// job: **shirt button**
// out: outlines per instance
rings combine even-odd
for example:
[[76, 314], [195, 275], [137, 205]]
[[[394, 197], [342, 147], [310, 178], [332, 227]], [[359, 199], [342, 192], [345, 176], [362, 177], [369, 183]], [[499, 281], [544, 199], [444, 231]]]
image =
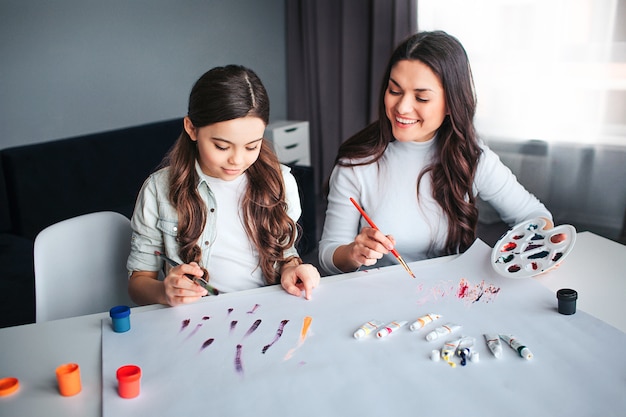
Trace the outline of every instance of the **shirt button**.
[[211, 208], [210, 211], [213, 213], [215, 210], [215, 208]]
[[175, 226], [171, 229], [175, 232], [177, 231], [177, 227]]
[[208, 246], [209, 245], [209, 241], [208, 240], [204, 242], [205, 246]]

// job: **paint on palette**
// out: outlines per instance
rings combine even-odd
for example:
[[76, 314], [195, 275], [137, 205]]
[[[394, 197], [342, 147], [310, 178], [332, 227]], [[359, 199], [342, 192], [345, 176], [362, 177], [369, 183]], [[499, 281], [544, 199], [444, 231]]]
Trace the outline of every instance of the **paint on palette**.
[[242, 352], [242, 346], [243, 345], [239, 344], [236, 347], [236, 352], [234, 361], [235, 369], [238, 374], [243, 375], [244, 370], [243, 369], [242, 358], [241, 360]]
[[261, 353], [265, 354], [268, 349], [272, 346], [279, 340], [283, 333], [285, 327], [289, 320], [282, 320], [278, 328], [275, 336], [273, 340], [269, 344], [264, 346]]
[[542, 259], [548, 256], [550, 252], [546, 250], [539, 252], [528, 256], [528, 259]]
[[248, 330], [243, 337], [245, 338], [251, 334], [258, 328], [262, 321], [263, 320], [259, 319], [255, 321]]
[[249, 311], [248, 310], [247, 314], [254, 314], [255, 312], [260, 306], [259, 304], [255, 304], [253, 308]]

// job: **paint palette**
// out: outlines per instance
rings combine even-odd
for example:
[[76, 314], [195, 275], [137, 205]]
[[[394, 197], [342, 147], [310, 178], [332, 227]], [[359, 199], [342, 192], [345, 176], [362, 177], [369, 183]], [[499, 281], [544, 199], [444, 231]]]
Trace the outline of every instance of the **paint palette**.
[[491, 255], [491, 262], [494, 269], [500, 274], [508, 278], [525, 278], [537, 275], [553, 268], [562, 262], [572, 249], [576, 238], [576, 229], [570, 225], [560, 225], [548, 230], [544, 230], [546, 223], [544, 219], [535, 219], [520, 223], [512, 228], [500, 238], [495, 245]]

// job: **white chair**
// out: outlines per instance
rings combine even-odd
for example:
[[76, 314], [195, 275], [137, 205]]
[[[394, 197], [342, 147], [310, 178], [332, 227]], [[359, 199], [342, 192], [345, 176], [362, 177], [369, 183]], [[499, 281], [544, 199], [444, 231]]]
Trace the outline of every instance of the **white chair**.
[[65, 220], [47, 227], [36, 236], [34, 247], [34, 254], [36, 322], [46, 321], [107, 311], [112, 307], [118, 305], [132, 306], [128, 291], [128, 279], [126, 263], [130, 250], [131, 233], [130, 220], [118, 212], [104, 211], [87, 214]]

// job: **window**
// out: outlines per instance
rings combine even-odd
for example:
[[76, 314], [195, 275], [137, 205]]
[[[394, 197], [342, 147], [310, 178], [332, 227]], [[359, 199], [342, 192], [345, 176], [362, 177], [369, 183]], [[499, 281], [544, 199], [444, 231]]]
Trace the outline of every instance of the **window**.
[[478, 101], [476, 126], [482, 138], [513, 141], [535, 139], [551, 142], [569, 142], [595, 144], [626, 145], [626, 0], [418, 0], [418, 30], [442, 29], [455, 36], [462, 42], [469, 55], [476, 86]]

